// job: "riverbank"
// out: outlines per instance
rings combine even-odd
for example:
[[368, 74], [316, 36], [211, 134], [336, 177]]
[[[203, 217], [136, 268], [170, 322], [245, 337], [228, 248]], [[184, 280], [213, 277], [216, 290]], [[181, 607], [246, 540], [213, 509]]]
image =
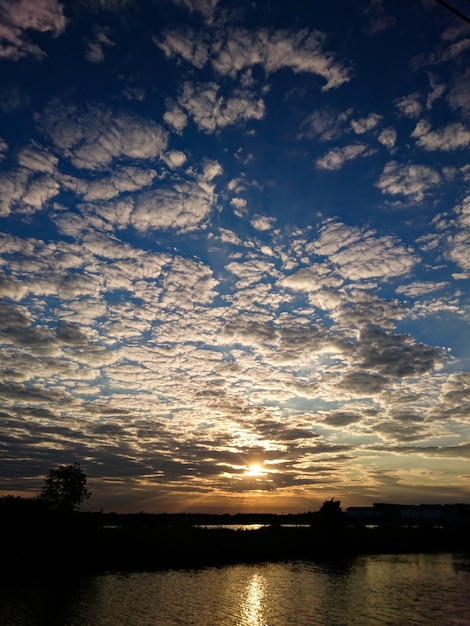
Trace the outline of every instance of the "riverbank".
[[470, 552], [470, 535], [467, 529], [450, 529], [431, 527], [329, 527], [321, 524], [304, 527], [267, 526], [253, 530], [233, 530], [229, 528], [212, 528], [193, 526], [152, 526], [140, 525], [118, 526], [97, 526], [84, 523], [85, 518], [73, 517], [65, 521], [56, 519], [46, 525], [32, 523], [28, 526], [12, 528], [3, 536], [2, 575], [8, 575], [12, 572], [65, 571], [85, 572], [154, 570], [216, 566], [238, 563], [296, 560], [312, 560], [349, 557], [365, 554], [401, 554], [435, 552]]

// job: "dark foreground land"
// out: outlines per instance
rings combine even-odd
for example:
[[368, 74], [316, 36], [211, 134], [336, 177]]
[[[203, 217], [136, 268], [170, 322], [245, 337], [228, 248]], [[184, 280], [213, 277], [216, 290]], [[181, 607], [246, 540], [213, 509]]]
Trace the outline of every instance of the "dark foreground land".
[[[291, 516], [233, 516], [228, 519], [224, 516], [158, 515], [114, 515], [87, 513], [49, 514], [36, 517], [4, 517], [1, 521], [2, 560], [1, 575], [8, 576], [15, 572], [22, 575], [47, 571], [53, 573], [147, 570], [215, 566], [228, 564], [286, 560], [310, 560], [354, 556], [362, 554], [435, 552], [470, 552], [470, 528], [466, 525], [458, 527], [447, 527], [427, 525], [386, 525], [371, 527], [360, 525], [349, 525], [340, 520], [328, 520]], [[256, 523], [267, 524], [256, 531], [221, 527], [222, 524]], [[207, 528], [208, 523], [216, 526]]]

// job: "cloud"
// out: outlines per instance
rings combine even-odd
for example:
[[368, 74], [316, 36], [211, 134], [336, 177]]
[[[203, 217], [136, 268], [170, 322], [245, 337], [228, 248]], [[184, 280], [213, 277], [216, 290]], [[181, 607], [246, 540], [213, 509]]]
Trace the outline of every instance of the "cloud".
[[440, 348], [417, 343], [410, 335], [399, 335], [373, 329], [362, 330], [357, 346], [354, 352], [358, 359], [357, 363], [362, 369], [373, 371], [382, 376], [395, 378], [416, 377], [441, 366], [446, 358], [446, 352]]
[[8, 150], [8, 145], [0, 136], [0, 162], [4, 159]]
[[383, 129], [378, 136], [378, 141], [383, 145], [391, 151], [395, 146], [397, 138], [397, 134], [395, 129], [391, 127]]
[[9, 0], [0, 0], [0, 58], [16, 61], [23, 58], [32, 57], [39, 59], [47, 55], [36, 43], [31, 40], [26, 31], [34, 31], [42, 33], [50, 33], [54, 36], [58, 36], [65, 30], [66, 22], [63, 12], [63, 6], [56, 0], [17, 0], [13, 2]]
[[[159, 230], [175, 230], [179, 232], [185, 232], [204, 227], [217, 199], [214, 189], [213, 179], [223, 172], [218, 162], [207, 161], [201, 164], [202, 172], [184, 180], [176, 178], [172, 185], [162, 184], [157, 180], [155, 186], [151, 184], [156, 175], [154, 171], [137, 170], [138, 178], [135, 177], [136, 169], [130, 168], [134, 178], [128, 176], [128, 168], [125, 168], [126, 178], [119, 177], [119, 173], [106, 181], [96, 181], [84, 189], [84, 196], [92, 200], [112, 198], [122, 191], [135, 190], [146, 185], [147, 189], [124, 197], [115, 201], [96, 203], [83, 206], [82, 211], [89, 219], [92, 215], [97, 216], [117, 229], [124, 229], [131, 226], [140, 232]], [[170, 168], [176, 168], [184, 163], [182, 152], [173, 155], [174, 163], [170, 163]], [[67, 222], [63, 223], [59, 215], [60, 228], [68, 228]], [[117, 183], [122, 184], [117, 191]], [[169, 156], [164, 160], [170, 160]]]
[[437, 415], [444, 412], [455, 419], [459, 419], [466, 422], [470, 413], [470, 374], [467, 372], [456, 372], [450, 374], [442, 385], [441, 392], [439, 399], [439, 403], [435, 411]]
[[265, 231], [272, 229], [276, 218], [260, 215], [256, 215], [251, 218], [250, 222], [254, 228], [258, 230]]
[[440, 150], [447, 151], [451, 151], [465, 148], [470, 145], [470, 129], [462, 123], [456, 122], [432, 131], [431, 124], [421, 119], [410, 136], [415, 139], [418, 146], [428, 151]]
[[173, 190], [159, 189], [145, 192], [136, 199], [135, 208], [130, 217], [129, 223], [141, 232], [156, 230], [175, 230], [183, 232], [202, 227], [205, 221], [210, 215], [214, 201], [213, 195], [200, 188], [197, 184], [182, 183], [175, 186]]
[[116, 159], [158, 159], [167, 147], [167, 133], [157, 124], [151, 120], [132, 114], [112, 111], [98, 104], [89, 104], [82, 108], [76, 105], [67, 105], [58, 101], [52, 101], [38, 117], [39, 126], [52, 141], [55, 148], [63, 156], [69, 159], [76, 168], [93, 170], [106, 168]]
[[183, 87], [179, 102], [180, 107], [186, 110], [201, 131], [208, 133], [212, 133], [227, 126], [239, 123], [250, 119], [261, 120], [265, 114], [265, 106], [263, 101], [247, 90], [234, 90], [229, 98], [221, 95], [219, 86], [215, 83], [201, 83], [197, 84], [186, 82]]
[[166, 123], [177, 133], [181, 134], [182, 130], [187, 126], [188, 118], [186, 114], [181, 108], [175, 105], [171, 105], [171, 107], [165, 112], [163, 117]]
[[345, 394], [346, 397], [360, 398], [373, 397], [378, 396], [387, 388], [388, 384], [387, 378], [375, 373], [355, 371], [350, 371], [338, 380], [335, 378], [334, 384], [337, 388], [339, 394]]
[[[20, 489], [26, 471], [34, 490], [51, 465], [81, 456], [98, 500], [109, 508], [188, 510], [188, 496], [215, 507], [245, 505], [236, 493], [257, 490], [264, 507], [277, 507], [286, 492], [292, 495], [292, 509], [311, 508], [312, 488], [321, 502], [331, 489], [375, 500], [389, 484], [397, 496], [420, 482], [442, 486], [452, 458], [453, 480], [463, 484], [468, 446], [462, 442], [469, 422], [469, 381], [465, 369], [466, 282], [470, 274], [470, 200], [463, 190], [470, 177], [464, 158], [470, 74], [463, 63], [464, 30], [443, 31], [442, 47], [452, 48], [453, 64], [412, 74], [420, 91], [377, 108], [383, 90], [372, 90], [368, 109], [354, 97], [352, 66], [332, 39], [317, 31], [255, 27], [253, 20], [273, 17], [256, 3], [232, 10], [211, 0], [156, 0], [145, 9], [130, 0], [76, 0], [70, 52], [75, 70], [72, 80], [60, 58], [40, 65], [41, 73], [31, 83], [26, 63], [16, 64], [15, 82], [0, 97], [3, 115], [0, 213], [11, 216], [0, 235], [0, 367], [3, 433], [0, 448], [12, 460], [4, 475]], [[349, 30], [378, 33], [391, 26], [386, 1], [364, 0]], [[155, 44], [142, 38], [142, 54], [149, 43], [152, 60], [126, 54], [123, 24], [139, 39], [138, 21], [149, 11], [159, 17], [151, 26]], [[68, 41], [46, 46], [47, 39], [60, 31], [17, 27], [29, 66], [35, 57], [28, 44], [59, 54]], [[270, 470], [260, 482], [246, 476], [245, 465], [253, 458]], [[406, 203], [416, 208], [405, 215], [389, 209]], [[86, 96], [107, 89], [106, 104]], [[90, 73], [107, 79], [82, 87]], [[349, 193], [357, 210], [347, 218]], [[346, 104], [338, 101], [339, 85], [345, 90]], [[89, 29], [83, 38], [77, 33], [81, 23]], [[434, 345], [425, 344], [432, 324]], [[56, 4], [36, 2], [31, 10]], [[127, 9], [124, 16], [103, 13]]]
[[318, 255], [327, 256], [337, 273], [342, 277], [353, 281], [379, 277], [385, 279], [406, 274], [416, 264], [417, 260], [413, 251], [406, 248], [396, 237], [386, 236], [378, 237], [374, 231], [355, 227], [348, 227], [341, 222], [327, 222], [321, 229], [318, 240], [310, 244], [308, 250]]
[[360, 157], [364, 158], [374, 153], [366, 144], [351, 144], [340, 148], [333, 148], [320, 158], [316, 159], [315, 164], [317, 168], [328, 170], [337, 170], [342, 168], [346, 162]]
[[34, 172], [52, 174], [56, 172], [58, 163], [58, 158], [54, 155], [44, 146], [34, 144], [20, 150], [18, 157], [18, 163], [22, 166]]
[[187, 158], [183, 151], [176, 150], [172, 150], [163, 157], [168, 166], [172, 169], [176, 169], [183, 166], [187, 160]]
[[455, 219], [448, 225], [444, 225], [443, 241], [446, 251], [446, 256], [465, 271], [470, 270], [470, 196], [466, 196], [460, 204], [455, 207], [454, 212]]
[[150, 186], [157, 176], [157, 172], [153, 169], [149, 168], [141, 168], [133, 166], [115, 167], [110, 175], [88, 179], [89, 178], [61, 177], [62, 184], [66, 189], [71, 190], [88, 201], [105, 200], [109, 200], [130, 192], [137, 191], [143, 188]]
[[243, 217], [247, 212], [247, 202], [244, 198], [240, 198], [236, 197], [235, 198], [231, 198], [230, 203], [231, 205], [234, 209], [234, 213], [239, 217]]
[[30, 98], [25, 89], [18, 85], [5, 83], [0, 94], [0, 111], [6, 115], [12, 115], [27, 108], [30, 103]]
[[121, 11], [131, 4], [134, 0], [75, 0], [88, 9], [88, 10], [97, 11], [112, 11], [114, 12]]
[[470, 69], [468, 68], [461, 73], [456, 73], [449, 89], [447, 97], [447, 100], [449, 104], [453, 109], [461, 112], [466, 117], [470, 112]]
[[346, 411], [331, 411], [322, 421], [329, 426], [336, 428], [343, 428], [352, 424], [358, 423], [362, 420], [362, 416], [360, 412]]
[[313, 112], [302, 122], [301, 129], [301, 137], [305, 136], [311, 139], [317, 138], [321, 141], [330, 141], [338, 138], [348, 131], [347, 122], [352, 114], [354, 109], [350, 108], [342, 112], [329, 108], [323, 108]]
[[432, 107], [435, 101], [442, 97], [446, 90], [446, 84], [438, 82], [438, 78], [433, 74], [429, 72], [428, 74], [431, 90], [427, 98], [426, 103], [426, 107], [429, 111]]
[[433, 282], [429, 281], [427, 282], [415, 281], [405, 285], [401, 285], [396, 288], [396, 292], [414, 298], [428, 295], [430, 293], [441, 290], [449, 286], [449, 282]]
[[332, 54], [326, 52], [322, 49], [326, 39], [324, 35], [318, 31], [310, 32], [306, 29], [297, 32], [260, 30], [256, 32], [252, 32], [242, 29], [232, 29], [227, 32], [225, 40], [216, 43], [213, 49], [213, 67], [218, 73], [234, 77], [243, 69], [252, 67], [257, 64], [261, 64], [269, 75], [283, 68], [288, 68], [297, 73], [311, 73], [321, 76], [326, 82], [322, 89], [324, 91], [337, 87], [351, 79], [350, 70], [335, 60]]
[[209, 22], [213, 17], [216, 9], [219, 2], [219, 0], [171, 0], [176, 4], [185, 8], [192, 12], [197, 12], [204, 16]]
[[350, 69], [336, 61], [333, 55], [323, 50], [326, 36], [318, 31], [310, 32], [308, 30], [294, 31], [281, 30], [273, 31], [266, 29], [252, 31], [241, 28], [229, 28], [222, 32], [216, 32], [211, 46], [206, 43], [206, 39], [194, 31], [181, 32], [173, 30], [164, 32], [162, 38], [154, 38], [155, 44], [162, 49], [167, 57], [179, 57], [200, 69], [210, 60], [213, 68], [220, 75], [236, 78], [238, 74], [257, 65], [262, 66], [268, 75], [286, 67], [296, 73], [311, 73], [322, 77], [326, 82], [322, 91], [336, 88], [351, 79]]
[[441, 42], [434, 46], [432, 50], [429, 54], [423, 52], [415, 57], [412, 61], [412, 67], [415, 71], [424, 67], [439, 65], [450, 61], [457, 65], [459, 56], [463, 54], [470, 46], [470, 39], [468, 36], [468, 25], [457, 20], [453, 20], [450, 26], [442, 30], [441, 37]]
[[351, 126], [356, 134], [363, 134], [377, 127], [383, 118], [383, 116], [373, 113], [364, 118], [360, 118], [356, 120], [351, 120]]
[[92, 63], [100, 63], [104, 62], [104, 48], [113, 46], [116, 44], [109, 38], [110, 28], [104, 27], [95, 27], [95, 31], [94, 38], [88, 42], [85, 54], [85, 58]]
[[396, 23], [396, 17], [386, 14], [385, 8], [383, 0], [369, 0], [366, 6], [362, 9], [362, 13], [369, 18], [368, 24], [364, 28], [365, 33], [371, 35], [375, 35], [381, 32], [383, 32], [393, 27]]
[[34, 173], [26, 168], [19, 168], [8, 173], [0, 174], [0, 185], [2, 188], [2, 194], [0, 200], [0, 216], [4, 217], [8, 215], [13, 211], [24, 214], [32, 214], [44, 208], [48, 201], [59, 194], [59, 185], [54, 178], [46, 174]]
[[382, 173], [376, 185], [384, 194], [395, 195], [401, 195], [421, 204], [426, 195], [443, 182], [441, 174], [434, 168], [427, 165], [401, 164], [395, 161], [391, 161], [386, 164]]
[[209, 46], [205, 37], [198, 34], [193, 30], [181, 31], [183, 30], [167, 30], [161, 38], [153, 37], [154, 44], [164, 52], [167, 58], [180, 57], [197, 68], [202, 69], [209, 59]]
[[325, 264], [314, 264], [301, 269], [289, 275], [284, 276], [280, 282], [281, 285], [290, 289], [300, 290], [312, 293], [326, 289], [336, 289], [342, 286], [344, 279], [333, 272], [332, 267]]
[[394, 103], [397, 109], [405, 116], [412, 119], [419, 117], [423, 109], [423, 106], [421, 102], [421, 97], [419, 93], [414, 93], [407, 96], [404, 96], [395, 100]]

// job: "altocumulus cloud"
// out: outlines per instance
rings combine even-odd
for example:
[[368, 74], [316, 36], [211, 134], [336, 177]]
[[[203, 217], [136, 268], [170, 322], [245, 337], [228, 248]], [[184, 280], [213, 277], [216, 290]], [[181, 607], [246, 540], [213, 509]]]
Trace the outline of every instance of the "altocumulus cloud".
[[[0, 125], [0, 263], [1, 475], [6, 492], [34, 494], [51, 466], [80, 460], [90, 479], [93, 507], [117, 510], [311, 510], [333, 495], [349, 506], [383, 499], [436, 502], [468, 499], [469, 381], [468, 306], [470, 207], [468, 191], [468, 34], [438, 2], [425, 5], [427, 32], [419, 32], [413, 4], [397, 9], [382, 2], [342, 3], [343, 20], [338, 20], [337, 7], [274, 3], [242, 6], [231, 0], [169, 0], [143, 3], [126, 0], [0, 1], [1, 120]], [[390, 75], [362, 53], [373, 48], [374, 58], [387, 58], [393, 45], [396, 70]], [[258, 478], [245, 470], [254, 461], [264, 468]]]

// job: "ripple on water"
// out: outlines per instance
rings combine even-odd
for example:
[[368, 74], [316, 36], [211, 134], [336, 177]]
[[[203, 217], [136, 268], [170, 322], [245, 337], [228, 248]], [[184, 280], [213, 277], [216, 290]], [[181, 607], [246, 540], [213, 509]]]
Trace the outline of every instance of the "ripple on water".
[[470, 625], [470, 610], [467, 599], [470, 588], [470, 556], [435, 555], [368, 556], [342, 562], [306, 563], [301, 562], [252, 565], [241, 565], [193, 570], [122, 574], [113, 573], [79, 578], [44, 580], [6, 584], [0, 591], [0, 625], [5, 626], [285, 626], [289, 624], [300, 626], [378, 625], [382, 624], [414, 626], [441, 624], [448, 626]]

